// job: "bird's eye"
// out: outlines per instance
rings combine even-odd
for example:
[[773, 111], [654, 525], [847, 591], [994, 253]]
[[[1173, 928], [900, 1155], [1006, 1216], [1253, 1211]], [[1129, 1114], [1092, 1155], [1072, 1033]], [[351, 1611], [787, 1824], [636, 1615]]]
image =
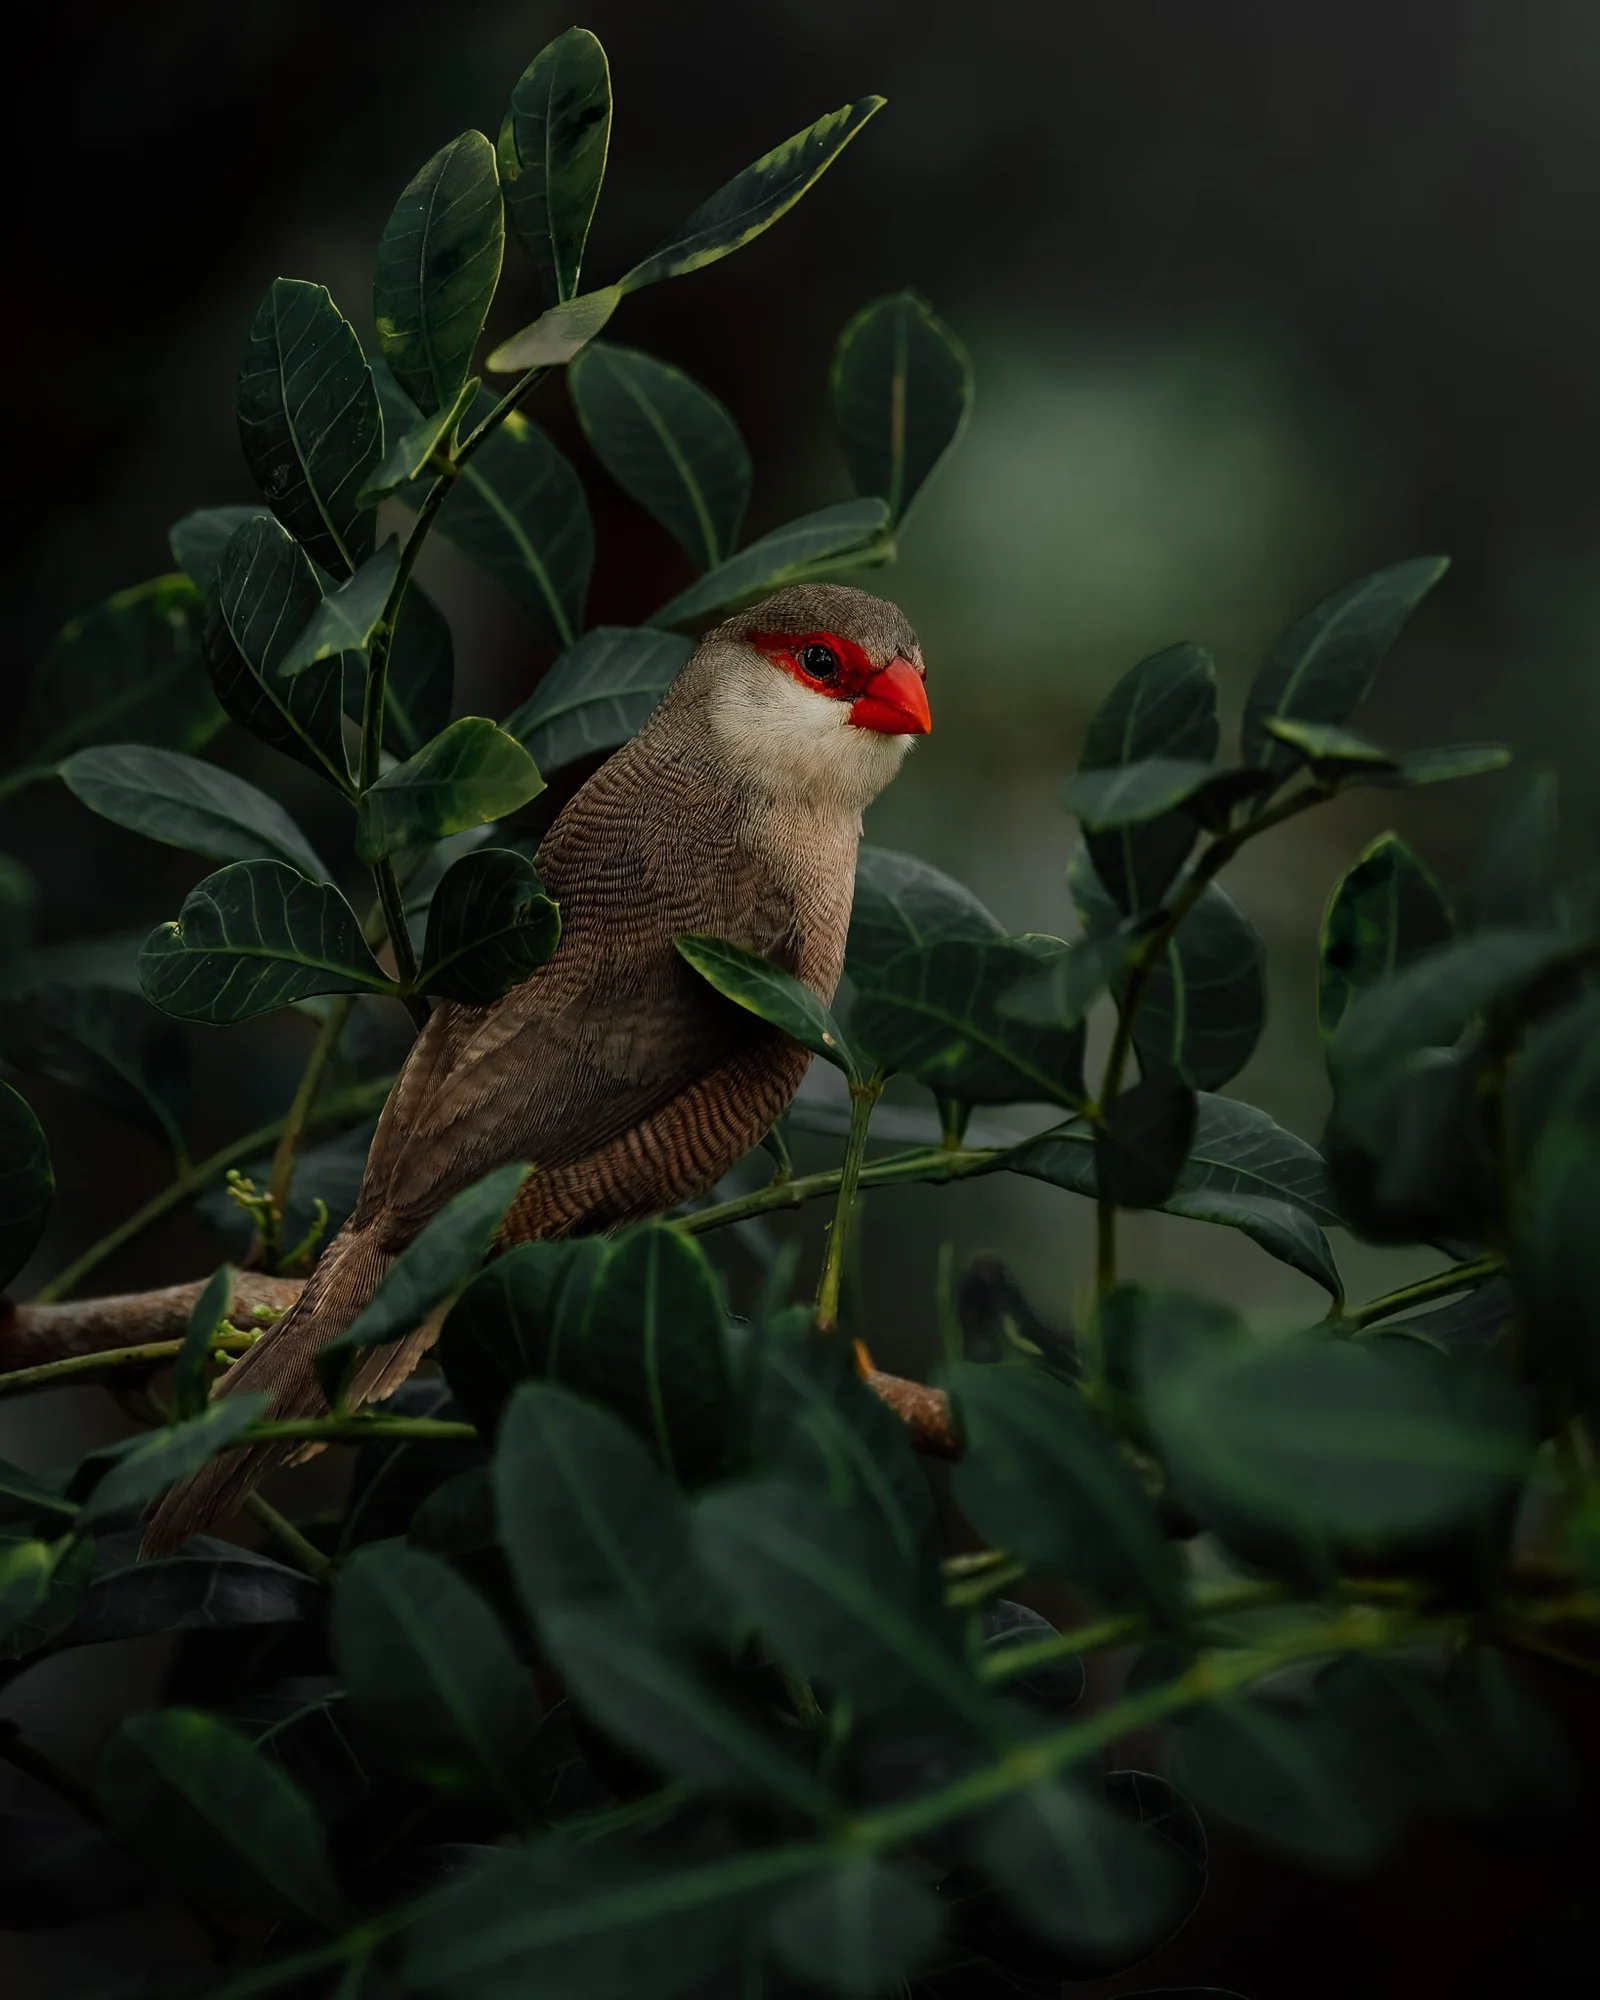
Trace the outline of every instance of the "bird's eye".
[[811, 678], [825, 681], [834, 677], [839, 669], [839, 659], [833, 649], [825, 644], [813, 642], [806, 645], [800, 652], [799, 663], [805, 673]]

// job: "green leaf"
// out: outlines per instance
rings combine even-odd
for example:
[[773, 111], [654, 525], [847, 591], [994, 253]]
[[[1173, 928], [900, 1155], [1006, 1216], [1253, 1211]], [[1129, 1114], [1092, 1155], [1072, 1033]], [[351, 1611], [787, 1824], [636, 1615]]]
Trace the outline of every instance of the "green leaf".
[[206, 878], [186, 897], [177, 920], [156, 927], [139, 952], [139, 981], [148, 1000], [168, 1014], [213, 1024], [232, 1024], [325, 993], [392, 993], [394, 989], [363, 940], [356, 913], [335, 886], [313, 882], [279, 861], [238, 862]]
[[1445, 896], [1433, 874], [1404, 840], [1390, 831], [1368, 845], [1335, 887], [1323, 916], [1319, 953], [1318, 1022], [1323, 1036], [1332, 1036], [1354, 998], [1452, 941], [1454, 926]]
[[632, 268], [620, 282], [624, 292], [699, 269], [737, 250], [767, 229], [802, 197], [885, 100], [873, 95], [824, 116], [747, 167], [696, 209], [649, 258]]
[[76, 1504], [65, 1499], [54, 1486], [43, 1483], [8, 1461], [0, 1459], [0, 1522], [7, 1531], [15, 1527], [59, 1526], [62, 1522], [72, 1522], [78, 1511]]
[[884, 1068], [911, 1074], [941, 1093], [967, 1103], [1051, 1102], [1075, 1106], [1083, 1103], [1083, 1027], [1037, 1027], [1005, 1017], [1003, 998], [1039, 965], [1064, 949], [1058, 939], [1001, 938], [992, 941], [952, 938], [907, 950], [885, 964], [856, 972], [862, 984], [851, 1020], [854, 1037]]
[[1066, 780], [1061, 797], [1069, 810], [1082, 821], [1086, 829], [1096, 832], [1148, 824], [1181, 807], [1202, 824], [1213, 824], [1237, 800], [1266, 788], [1261, 774], [1232, 768], [1209, 760], [1153, 756], [1107, 769], [1081, 769]]
[[547, 896], [533, 864], [519, 852], [485, 847], [463, 857], [446, 871], [430, 903], [418, 990], [473, 1005], [487, 1005], [501, 997], [553, 954], [561, 933], [558, 906]]
[[774, 1907], [768, 1921], [773, 1951], [788, 1970], [811, 1986], [868, 2000], [889, 1991], [904, 1991], [904, 1981], [935, 1955], [942, 1930], [940, 1907], [931, 1889], [898, 1868], [868, 1853], [839, 1860], [828, 1872], [790, 1891]]
[[[1141, 661], [1117, 682], [1089, 721], [1080, 758], [1080, 771], [1107, 770], [1152, 759], [1213, 762], [1219, 743], [1216, 675], [1211, 656], [1203, 648], [1185, 642]], [[1144, 821], [1085, 836], [1095, 872], [1120, 910], [1131, 916], [1157, 907], [1193, 848], [1198, 829], [1191, 814], [1178, 810]]]
[[42, 1234], [52, 1202], [55, 1183], [49, 1150], [43, 1131], [27, 1102], [9, 1086], [0, 1082], [0, 1287], [7, 1285], [27, 1263]]
[[875, 972], [910, 948], [953, 940], [983, 943], [1004, 939], [1004, 929], [968, 888], [914, 857], [864, 844], [858, 851], [855, 889], [847, 951], [847, 970], [858, 984], [869, 985]]
[[872, 1713], [905, 1716], [929, 1713], [992, 1741], [1002, 1724], [1001, 1716], [971, 1674], [956, 1621], [945, 1609], [936, 1570], [908, 1567], [885, 1524], [859, 1506], [847, 1509], [790, 1481], [771, 1479], [752, 1484], [719, 1486], [701, 1499], [695, 1509], [695, 1547], [711, 1575], [749, 1615], [787, 1662]]
[[142, 1439], [110, 1467], [83, 1505], [83, 1518], [90, 1522], [145, 1503], [210, 1461], [267, 1411], [272, 1398], [263, 1394], [236, 1393], [207, 1406], [202, 1415], [173, 1424]]
[[389, 771], [362, 795], [358, 805], [356, 847], [361, 860], [372, 863], [403, 848], [420, 846], [507, 816], [528, 802], [545, 787], [536, 765], [521, 744], [484, 717], [461, 717], [415, 755]]
[[807, 515], [769, 533], [719, 565], [652, 615], [651, 623], [659, 626], [691, 622], [711, 611], [806, 580], [842, 556], [876, 544], [890, 524], [886, 504], [875, 497], [841, 503]]
[[336, 575], [347, 575], [371, 554], [373, 518], [361, 509], [359, 494], [383, 451], [383, 422], [368, 363], [355, 333], [323, 286], [279, 277], [269, 288], [251, 325], [236, 387], [240, 441], [251, 473], [279, 519], [314, 559]]
[[204, 596], [214, 587], [223, 552], [237, 530], [250, 520], [267, 518], [267, 510], [259, 505], [226, 505], [193, 511], [176, 522], [169, 530], [168, 543], [174, 562]]
[[82, 1601], [54, 1641], [62, 1649], [135, 1637], [148, 1638], [186, 1630], [227, 1630], [298, 1622], [321, 1610], [322, 1591], [310, 1578], [260, 1554], [210, 1536], [195, 1536], [171, 1557], [152, 1560], [138, 1556], [139, 1531], [102, 1535], [97, 1545], [96, 1574]]
[[411, 482], [439, 456], [441, 460], [454, 451], [460, 424], [477, 399], [480, 383], [476, 376], [469, 377], [452, 403], [426, 415], [419, 414], [396, 383], [391, 393], [395, 403], [403, 404], [401, 423], [397, 428], [391, 419], [390, 441], [379, 463], [361, 488], [358, 499], [363, 506], [372, 506]]
[[498, 159], [508, 223], [535, 266], [544, 296], [558, 303], [576, 294], [584, 249], [605, 172], [611, 121], [611, 93], [607, 59], [599, 40], [587, 29], [572, 27], [546, 46], [517, 80], [499, 136]]
[[226, 1908], [273, 1916], [298, 1915], [331, 1927], [340, 1922], [340, 1901], [328, 1860], [324, 1832], [305, 1796], [279, 1768], [227, 1725], [207, 1714], [172, 1707], [125, 1718], [108, 1742], [101, 1764], [99, 1792], [111, 1821], [136, 1852], [148, 1857], [184, 1895], [214, 1900]]
[[20, 734], [25, 769], [46, 770], [76, 750], [97, 743], [136, 740], [194, 750], [214, 735], [223, 719], [204, 677], [199, 640], [199, 595], [185, 576], [164, 576], [119, 593], [63, 626], [35, 673]]
[[[725, 1617], [693, 1554], [686, 1504], [639, 1440], [618, 1418], [559, 1387], [526, 1381], [516, 1389], [501, 1423], [492, 1473], [502, 1542], [522, 1599], [537, 1624], [558, 1610], [615, 1610], [644, 1625], [687, 1636], [719, 1631]], [[491, 1281], [512, 1258], [505, 1258], [478, 1285]]]
[[399, 1767], [422, 1779], [435, 1792], [477, 1794], [517, 1805], [513, 1771], [532, 1743], [538, 1715], [533, 1686], [498, 1618], [477, 1591], [442, 1560], [392, 1542], [361, 1548], [340, 1571], [332, 1602], [331, 1639], [335, 1663], [361, 1727]]
[[233, 1266], [225, 1262], [212, 1274], [192, 1308], [173, 1373], [172, 1410], [179, 1422], [199, 1416], [207, 1404], [212, 1342], [227, 1323], [236, 1275]]
[[618, 484], [668, 530], [702, 571], [731, 557], [748, 503], [752, 473], [748, 450], [727, 407], [683, 372], [634, 349], [592, 343], [573, 362], [566, 376], [573, 403], [591, 448]]
[[581, 484], [569, 462], [537, 427], [513, 413], [463, 467], [439, 515], [439, 530], [505, 590], [541, 633], [560, 648], [571, 647], [582, 627], [594, 555], [593, 525]]
[[329, 872], [291, 817], [276, 801], [236, 774], [176, 752], [135, 744], [101, 746], [77, 752], [61, 765], [61, 777], [76, 797], [104, 819], [167, 844], [223, 861], [263, 859], [282, 861], [319, 880], [328, 880]]
[[484, 364], [488, 372], [516, 372], [567, 365], [605, 328], [624, 296], [623, 287], [615, 284], [548, 308], [539, 318], [491, 351]]
[[181, 1032], [132, 993], [111, 986], [51, 984], [26, 989], [0, 1001], [0, 1058], [26, 1073], [46, 1077], [89, 1096], [158, 1139], [181, 1159], [185, 1150], [179, 1116], [187, 1094], [189, 1051]]
[[399, 1340], [419, 1329], [433, 1312], [462, 1290], [489, 1253], [531, 1167], [515, 1162], [499, 1167], [449, 1198], [390, 1264], [368, 1302], [346, 1328], [317, 1352], [317, 1375], [330, 1399], [355, 1354]]
[[692, 641], [678, 635], [644, 628], [597, 626], [585, 633], [544, 675], [534, 692], [501, 724], [505, 731], [522, 742], [546, 775], [577, 760], [626, 743], [643, 725], [694, 650]]
[[[1265, 1024], [1267, 1007], [1264, 947], [1255, 929], [1223, 889], [1212, 882], [1157, 957], [1146, 980], [1134, 1031], [1134, 1045], [1142, 1063], [1160, 1070], [1173, 1069], [1195, 1087], [1214, 1090], [1231, 1081], [1252, 1057]], [[1069, 867], [1068, 880], [1075, 906], [1090, 938], [1116, 946], [1119, 911], [1094, 874], [1088, 851], [1080, 851]]]
[[1130, 926], [1120, 925], [1105, 935], [1086, 938], [1061, 949], [1042, 961], [1041, 967], [1025, 976], [1002, 997], [998, 1010], [1004, 1018], [1037, 1027], [1072, 1028], [1083, 1022], [1097, 1000], [1115, 984], [1120, 986], [1139, 940]]
[[1514, 930], [1549, 923], [1551, 895], [1555, 887], [1559, 836], [1559, 782], [1554, 771], [1536, 771], [1527, 775], [1503, 802], [1490, 821], [1474, 855], [1468, 888], [1468, 900], [1474, 928]]
[[453, 405], [467, 378], [501, 270], [504, 226], [494, 147], [481, 133], [469, 130], [435, 155], [406, 187], [384, 229], [375, 264], [373, 307], [383, 355], [400, 387], [424, 415]]
[[1349, 730], [1335, 724], [1268, 715], [1262, 725], [1268, 735], [1289, 748], [1319, 782], [1333, 785], [1350, 776], [1372, 778], [1400, 773], [1400, 761]]
[[8, 1628], [0, 1634], [0, 1661], [27, 1661], [53, 1644], [68, 1629], [82, 1606], [95, 1563], [96, 1551], [94, 1540], [85, 1537], [69, 1541], [55, 1558], [44, 1594], [31, 1610], [14, 1616]]
[[1156, 1067], [1106, 1105], [1096, 1138], [1096, 1176], [1101, 1198], [1123, 1208], [1157, 1208], [1173, 1193], [1193, 1142], [1197, 1116], [1197, 1095], [1175, 1068]]
[[1145, 1417], [1177, 1498], [1249, 1561], [1324, 1574], [1341, 1564], [1412, 1558], [1456, 1539], [1491, 1534], [1530, 1460], [1534, 1438], [1529, 1399], [1506, 1378], [1476, 1363], [1449, 1359], [1413, 1342], [1344, 1342], [1308, 1335], [1263, 1346], [1183, 1358], [1146, 1376]]
[[622, 1611], [550, 1607], [539, 1616], [540, 1636], [552, 1663], [575, 1700], [607, 1733], [654, 1767], [712, 1795], [777, 1803], [816, 1821], [830, 1820], [838, 1810], [831, 1796], [747, 1700], [741, 1699], [731, 1675], [720, 1673], [654, 1625]]
[[882, 497], [889, 507], [891, 523], [897, 524], [945, 451], [957, 440], [969, 413], [973, 391], [972, 363], [960, 341], [918, 293], [907, 290], [871, 302], [852, 318], [839, 337], [829, 376], [834, 423], [857, 493]]
[[955, 1503], [985, 1542], [1086, 1591], [1096, 1603], [1112, 1610], [1137, 1609], [1170, 1626], [1183, 1615], [1182, 1562], [1139, 1478], [1102, 1429], [1077, 1391], [1039, 1367], [962, 1364], [952, 1371], [949, 1384], [966, 1448], [953, 1473]]
[[1082, 1787], [1047, 1779], [988, 1810], [972, 1829], [973, 1857], [1023, 1919], [1042, 1936], [1095, 1962], [1077, 1976], [1092, 1976], [1095, 1968], [1120, 1969], [1168, 1938], [1194, 1905], [1194, 1868], [1172, 1845]]
[[280, 662], [277, 671], [287, 680], [322, 662], [334, 660], [347, 653], [364, 658], [383, 615], [400, 565], [399, 541], [392, 536], [339, 587], [327, 595]]
[[1489, 773], [1504, 768], [1511, 760], [1512, 754], [1507, 745], [1491, 742], [1467, 742], [1401, 754], [1398, 782], [1412, 787]]
[[0, 1544], [0, 1635], [7, 1634], [34, 1614], [46, 1597], [54, 1569], [54, 1551], [45, 1541], [30, 1539]]
[[228, 714], [251, 733], [349, 793], [352, 784], [343, 739], [342, 666], [333, 660], [289, 680], [280, 670], [294, 640], [316, 613], [323, 593], [305, 553], [273, 518], [250, 516], [229, 541], [218, 567], [215, 589], [208, 599], [205, 632], [206, 662], [217, 697]]
[[1447, 558], [1429, 557], [1402, 562], [1358, 580], [1321, 602], [1274, 642], [1247, 695], [1241, 730], [1241, 754], [1247, 763], [1263, 767], [1279, 781], [1300, 761], [1293, 749], [1267, 732], [1267, 719], [1342, 726], [1370, 690], [1377, 673], [1411, 613], [1446, 572]]
[[[453, 638], [448, 621], [434, 601], [413, 582], [407, 590], [390, 648], [384, 730], [384, 747], [402, 759], [416, 754], [448, 725], [452, 703], [454, 672]], [[365, 678], [351, 677], [349, 687], [353, 719], [359, 721]]]
[[824, 1057], [856, 1082], [865, 1074], [827, 1005], [808, 987], [770, 959], [732, 943], [712, 937], [688, 935], [674, 940], [680, 956], [720, 993], [739, 1006], [775, 1026], [813, 1052]]

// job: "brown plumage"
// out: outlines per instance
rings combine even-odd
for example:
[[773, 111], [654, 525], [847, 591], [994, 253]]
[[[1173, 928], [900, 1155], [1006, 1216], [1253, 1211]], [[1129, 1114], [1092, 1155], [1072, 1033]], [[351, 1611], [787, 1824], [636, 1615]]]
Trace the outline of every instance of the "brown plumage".
[[[267, 1391], [276, 1417], [321, 1413], [314, 1356], [361, 1311], [388, 1267], [445, 1200], [500, 1164], [523, 1159], [534, 1167], [502, 1231], [501, 1244], [595, 1232], [655, 1215], [711, 1187], [767, 1130], [792, 1097], [811, 1059], [801, 1046], [719, 996], [678, 957], [673, 940], [686, 933], [709, 933], [771, 956], [828, 1000], [842, 971], [862, 808], [898, 770], [910, 737], [928, 727], [917, 640], [896, 608], [857, 589], [819, 584], [783, 591], [709, 632], [644, 730], [603, 765], [558, 816], [537, 856], [540, 874], [561, 908], [562, 940], [552, 959], [493, 1005], [439, 1004], [414, 1046], [378, 1123], [356, 1212], [326, 1251], [296, 1305], [220, 1378], [214, 1394]], [[286, 1451], [259, 1446], [225, 1456], [170, 1492], [148, 1525], [146, 1552], [167, 1550], [232, 1510]], [[367, 1358], [351, 1388], [352, 1405], [385, 1397], [411, 1372], [438, 1332], [433, 1322]]]

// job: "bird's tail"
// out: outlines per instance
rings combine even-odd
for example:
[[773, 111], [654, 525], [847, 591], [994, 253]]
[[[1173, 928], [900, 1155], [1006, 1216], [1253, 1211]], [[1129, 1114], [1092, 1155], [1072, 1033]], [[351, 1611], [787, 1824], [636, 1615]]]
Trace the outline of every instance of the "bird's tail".
[[[395, 1254], [378, 1248], [375, 1230], [344, 1231], [327, 1249], [297, 1301], [213, 1386], [213, 1398], [244, 1392], [267, 1393], [271, 1399], [267, 1417], [285, 1419], [319, 1416], [327, 1409], [314, 1366], [319, 1351], [353, 1321], [372, 1296]], [[169, 1490], [147, 1524], [140, 1554], [162, 1555], [237, 1510], [262, 1478], [279, 1466], [313, 1454], [318, 1446], [268, 1443], [230, 1450]], [[399, 1342], [372, 1350], [364, 1359], [346, 1394], [351, 1408], [384, 1397], [407, 1378], [438, 1334], [437, 1315]]]

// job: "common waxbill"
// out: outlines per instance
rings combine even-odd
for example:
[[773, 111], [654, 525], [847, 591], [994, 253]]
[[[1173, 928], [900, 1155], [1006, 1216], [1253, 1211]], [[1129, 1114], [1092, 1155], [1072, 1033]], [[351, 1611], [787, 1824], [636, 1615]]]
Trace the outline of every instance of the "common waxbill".
[[[770, 956], [829, 1001], [842, 971], [863, 809], [897, 772], [912, 738], [931, 728], [920, 648], [895, 606], [852, 587], [818, 584], [785, 589], [709, 631], [641, 733], [609, 759], [560, 812], [538, 854], [539, 874], [561, 909], [562, 941], [551, 960], [492, 1005], [439, 1004], [413, 1047], [379, 1120], [355, 1213], [326, 1250], [296, 1304], [220, 1377], [213, 1394], [268, 1392], [273, 1417], [313, 1416], [326, 1408], [314, 1370], [316, 1353], [355, 1318], [395, 1259], [446, 1199], [505, 1162], [533, 1164], [500, 1235], [500, 1245], [600, 1231], [655, 1215], [708, 1189], [763, 1136], [793, 1096], [811, 1058], [802, 1046], [715, 993], [676, 953], [676, 937], [709, 933]], [[292, 1453], [269, 1444], [227, 1454], [171, 1490], [148, 1525], [145, 1552], [166, 1551], [236, 1508], [261, 1475]], [[437, 1333], [437, 1319], [365, 1358], [348, 1393], [352, 1407], [388, 1395], [409, 1374]]]

